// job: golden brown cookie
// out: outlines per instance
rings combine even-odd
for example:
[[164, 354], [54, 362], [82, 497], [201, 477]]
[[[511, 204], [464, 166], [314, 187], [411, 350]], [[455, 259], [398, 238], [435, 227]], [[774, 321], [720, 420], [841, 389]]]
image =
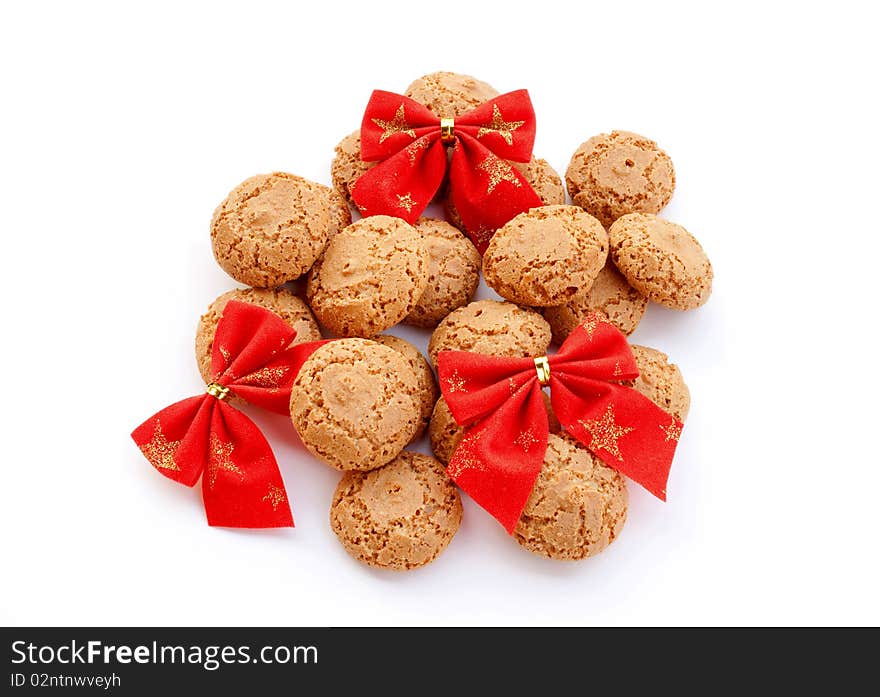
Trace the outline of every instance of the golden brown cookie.
[[426, 359], [416, 346], [400, 338], [390, 335], [378, 335], [374, 340], [379, 343], [393, 349], [406, 358], [413, 372], [416, 376], [419, 384], [420, 418], [418, 427], [411, 440], [414, 441], [421, 437], [429, 421], [436, 402], [439, 396], [439, 390], [432, 370]]
[[574, 152], [566, 173], [568, 191], [574, 204], [582, 207], [598, 219], [607, 228], [620, 216], [633, 212], [658, 213], [669, 201], [675, 188], [675, 172], [670, 158], [653, 140], [623, 130], [591, 137]]
[[348, 472], [342, 478], [335, 492], [330, 512], [331, 527], [346, 550], [355, 559], [374, 567], [396, 570], [410, 570], [429, 564], [445, 549], [459, 528], [462, 517], [462, 506], [458, 491], [435, 458], [406, 451], [385, 466], [368, 472]]
[[650, 214], [633, 213], [622, 217], [616, 221], [609, 231], [610, 255], [616, 266], [626, 278], [630, 285], [650, 300], [674, 309], [689, 310], [703, 305], [710, 297], [713, 274], [711, 263], [699, 242], [684, 227]]
[[557, 205], [534, 208], [517, 216], [495, 232], [483, 256], [483, 272], [486, 283], [503, 297], [513, 302], [540, 307], [561, 305], [589, 289], [605, 264], [608, 252], [608, 234], [597, 220], [576, 206]]
[[557, 435], [550, 434], [542, 469], [514, 533], [516, 541], [526, 549], [541, 556], [562, 560], [578, 560], [600, 553], [619, 535], [625, 522], [627, 510], [627, 494], [625, 481], [618, 472], [606, 466], [585, 447], [566, 434]]
[[406, 358], [393, 349], [365, 339], [342, 339], [326, 344], [315, 351], [303, 365], [291, 390], [291, 420], [305, 447], [318, 458], [339, 470], [369, 470], [384, 465], [398, 455], [410, 441], [420, 422], [420, 392], [419, 381]]
[[[529, 163], [509, 162], [521, 172], [541, 199], [544, 205], [561, 205], [565, 203], [565, 189], [560, 176], [549, 164], [546, 160], [533, 157]], [[444, 201], [446, 219], [454, 226], [460, 230], [464, 231], [464, 226], [456, 209], [449, 198]]]
[[545, 319], [534, 311], [509, 303], [490, 300], [479, 300], [451, 312], [437, 327], [429, 340], [428, 354], [432, 364], [437, 367], [437, 354], [442, 350], [454, 350], [469, 351], [488, 355], [525, 357], [545, 355], [551, 340], [551, 330]]
[[326, 187], [288, 173], [276, 172], [252, 177], [236, 187], [215, 210], [211, 225], [211, 236], [214, 255], [220, 266], [237, 281], [254, 287], [273, 288], [298, 277], [309, 270], [326, 245], [332, 229], [330, 203]]
[[647, 299], [630, 286], [611, 261], [609, 260], [600, 272], [590, 289], [585, 293], [574, 297], [564, 305], [544, 308], [542, 314], [550, 325], [555, 343], [561, 344], [576, 327], [584, 322], [590, 312], [602, 312], [624, 335], [632, 333], [643, 317], [647, 306]]
[[663, 409], [683, 422], [687, 416], [690, 406], [690, 393], [678, 366], [669, 362], [666, 354], [653, 348], [637, 345], [630, 345], [640, 373], [636, 380], [625, 382]]
[[335, 148], [335, 155], [331, 165], [331, 175], [334, 188], [343, 195], [348, 203], [354, 206], [351, 194], [353, 185], [362, 175], [377, 163], [367, 162], [360, 159], [361, 145], [360, 128], [344, 138]]
[[471, 301], [479, 283], [481, 259], [476, 247], [458, 230], [444, 221], [430, 218], [420, 218], [413, 226], [422, 234], [427, 246], [430, 259], [428, 284], [412, 311], [405, 317], [404, 322], [411, 325], [426, 328], [433, 328], [452, 311]]
[[[432, 414], [428, 431], [432, 451], [439, 461], [447, 465], [453, 452], [458, 445], [464, 433], [464, 428], [458, 425], [442, 395], [437, 401]], [[548, 394], [542, 393], [548, 417], [548, 425], [550, 433], [559, 433], [562, 429], [560, 424], [554, 412]]]
[[203, 381], [207, 383], [212, 381], [211, 369], [212, 347], [217, 327], [227, 303], [232, 300], [258, 305], [276, 314], [294, 329], [297, 333], [291, 345], [320, 340], [321, 336], [317, 323], [308, 307], [304, 301], [284, 288], [272, 289], [258, 289], [248, 288], [229, 291], [216, 298], [200, 318], [196, 334], [195, 349], [198, 368]]
[[486, 83], [470, 76], [449, 72], [436, 72], [418, 78], [406, 88], [405, 95], [428, 108], [432, 112], [438, 116], [453, 117], [462, 114], [499, 95], [498, 91]]
[[309, 275], [307, 289], [308, 301], [319, 322], [337, 335], [371, 337], [401, 321], [415, 306], [428, 284], [429, 256], [427, 245], [418, 231], [401, 219], [388, 216], [373, 216], [357, 221], [332, 238], [320, 260], [315, 264]]

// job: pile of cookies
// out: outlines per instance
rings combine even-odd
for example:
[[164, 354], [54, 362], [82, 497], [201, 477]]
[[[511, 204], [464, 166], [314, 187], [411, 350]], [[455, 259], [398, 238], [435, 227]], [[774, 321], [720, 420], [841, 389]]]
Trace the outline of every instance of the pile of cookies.
[[[461, 497], [444, 469], [462, 434], [439, 392], [435, 376], [438, 352], [453, 349], [500, 356], [537, 357], [563, 341], [589, 312], [600, 311], [626, 335], [636, 329], [650, 301], [683, 311], [701, 306], [710, 294], [713, 270], [699, 242], [683, 227], [656, 216], [672, 197], [676, 178], [671, 160], [652, 140], [622, 130], [592, 137], [574, 151], [564, 181], [544, 159], [515, 163], [546, 205], [516, 216], [493, 234], [483, 258], [464, 232], [454, 207], [438, 195], [446, 220], [423, 217], [412, 226], [399, 218], [379, 215], [352, 221], [351, 190], [358, 177], [373, 165], [361, 160], [358, 130], [338, 143], [331, 168], [333, 189], [288, 173], [259, 174], [238, 185], [216, 209], [211, 225], [213, 252], [220, 266], [245, 288], [228, 291], [214, 301], [199, 322], [195, 351], [202, 377], [210, 383], [210, 350], [216, 328], [229, 299], [253, 303], [274, 312], [297, 331], [295, 343], [338, 337], [315, 351], [302, 367], [291, 391], [290, 420], [305, 447], [319, 460], [344, 473], [330, 505], [331, 527], [352, 557], [379, 568], [410, 569], [429, 563], [450, 543], [462, 519]], [[551, 434], [543, 468], [513, 538], [531, 552], [554, 559], [581, 559], [601, 551], [620, 534], [627, 511], [626, 484], [622, 476], [565, 433], [550, 412]], [[439, 116], [454, 117], [500, 94], [488, 84], [462, 74], [434, 73], [415, 80], [404, 92]], [[689, 393], [678, 368], [660, 350], [633, 345], [641, 376], [630, 385], [682, 421], [689, 409]], [[427, 358], [410, 343], [384, 332], [401, 323], [431, 331]], [[485, 282], [502, 300], [473, 300], [482, 272]], [[435, 458], [407, 450], [427, 432]]]

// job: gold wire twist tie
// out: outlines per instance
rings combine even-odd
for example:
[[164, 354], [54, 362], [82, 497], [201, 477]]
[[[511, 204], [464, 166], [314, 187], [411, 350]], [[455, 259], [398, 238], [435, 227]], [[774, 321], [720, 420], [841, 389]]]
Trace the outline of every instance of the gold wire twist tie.
[[550, 378], [550, 366], [547, 356], [543, 356], [534, 359], [535, 367], [539, 381], [541, 385], [548, 385]]
[[441, 142], [445, 143], [449, 143], [453, 142], [455, 138], [454, 131], [454, 118], [444, 117], [440, 119], [441, 138]]
[[229, 388], [214, 382], [211, 383], [206, 386], [206, 392], [210, 395], [222, 401], [222, 400], [226, 399], [229, 393]]

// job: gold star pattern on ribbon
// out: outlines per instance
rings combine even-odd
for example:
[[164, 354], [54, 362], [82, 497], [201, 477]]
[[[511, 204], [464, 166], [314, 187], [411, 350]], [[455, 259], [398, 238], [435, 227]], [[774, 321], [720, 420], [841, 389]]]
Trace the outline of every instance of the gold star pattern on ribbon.
[[609, 404], [605, 412], [601, 418], [593, 421], [578, 420], [581, 425], [591, 436], [590, 448], [604, 450], [619, 460], [623, 459], [619, 449], [618, 440], [635, 429], [619, 426], [615, 420], [613, 405]]
[[405, 209], [408, 214], [417, 203], [412, 199], [410, 191], [403, 195], [397, 194], [398, 203], [398, 207]]
[[416, 138], [415, 132], [406, 121], [404, 104], [401, 103], [396, 112], [394, 117], [391, 121], [375, 118], [371, 119], [376, 126], [383, 129], [383, 133], [379, 139], [379, 144], [383, 143], [386, 139], [398, 133], [402, 133], [407, 135], [414, 139]]
[[672, 441], [678, 442], [682, 431], [682, 425], [676, 422], [674, 418], [668, 426], [659, 425], [660, 429], [665, 433], [665, 442]]
[[491, 194], [498, 184], [504, 181], [511, 183], [516, 187], [521, 187], [521, 182], [517, 177], [511, 165], [491, 153], [476, 167], [489, 175], [489, 181], [487, 190], [487, 194]]
[[454, 370], [452, 374], [445, 380], [448, 386], [449, 393], [460, 392], [467, 392], [465, 379], [461, 377], [457, 370]]
[[160, 419], [156, 419], [154, 431], [152, 438], [149, 442], [139, 446], [140, 449], [147, 459], [155, 468], [179, 471], [179, 467], [174, 459], [174, 455], [177, 449], [180, 445], [182, 441], [168, 441], [161, 429]]
[[285, 377], [289, 370], [289, 366], [267, 367], [269, 366], [260, 369], [242, 378], [241, 381], [247, 384], [267, 388], [278, 388]]
[[428, 139], [423, 137], [418, 139], [406, 147], [405, 150], [408, 156], [410, 166], [414, 166], [417, 157], [420, 151], [427, 149], [430, 142]]
[[279, 506], [287, 500], [283, 489], [271, 483], [269, 486], [268, 492], [262, 499], [262, 501], [267, 501], [272, 505], [273, 511], [276, 511]]
[[513, 442], [521, 447], [527, 454], [531, 446], [537, 444], [538, 440], [534, 435], [530, 429], [529, 430], [521, 431], [517, 437]]
[[485, 471], [485, 467], [482, 461], [474, 455], [473, 450], [481, 434], [477, 433], [468, 435], [455, 450], [453, 459], [451, 458], [447, 471], [448, 475], [455, 480], [466, 471], [470, 470], [481, 471]]
[[620, 362], [616, 360], [615, 365], [613, 372], [613, 376], [618, 377], [622, 375], [622, 371], [621, 369]]
[[586, 319], [582, 325], [586, 332], [590, 341], [592, 341], [594, 332], [599, 325], [608, 323], [607, 320], [599, 314], [592, 314]]
[[216, 435], [212, 433], [210, 438], [207, 474], [209, 488], [213, 488], [216, 482], [217, 476], [220, 471], [231, 472], [244, 479], [244, 473], [231, 459], [231, 455], [234, 449], [233, 444], [221, 441]]
[[486, 126], [481, 127], [477, 134], [477, 139], [489, 133], [496, 133], [502, 137], [508, 146], [512, 146], [513, 138], [513, 132], [524, 125], [525, 121], [517, 121], [505, 122], [497, 103], [493, 107], [493, 117], [491, 122]]

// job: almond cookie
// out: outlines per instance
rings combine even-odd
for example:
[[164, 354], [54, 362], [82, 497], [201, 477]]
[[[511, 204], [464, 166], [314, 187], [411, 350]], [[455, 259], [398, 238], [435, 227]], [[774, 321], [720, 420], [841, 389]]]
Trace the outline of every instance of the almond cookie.
[[356, 221], [332, 238], [324, 254], [310, 271], [307, 287], [308, 301], [319, 322], [337, 335], [371, 337], [401, 321], [415, 306], [428, 283], [429, 255], [427, 245], [418, 231], [401, 219], [388, 216], [373, 216]]
[[429, 421], [436, 402], [439, 396], [439, 390], [432, 370], [426, 359], [416, 346], [404, 340], [392, 335], [378, 335], [374, 340], [379, 343], [393, 349], [401, 354], [406, 359], [417, 378], [419, 389], [418, 393], [420, 405], [420, 420], [417, 429], [411, 440], [414, 441], [421, 437]]
[[666, 354], [653, 348], [637, 345], [630, 345], [640, 374], [635, 381], [624, 382], [635, 389], [663, 409], [683, 422], [688, 414], [690, 405], [690, 393], [678, 366], [669, 362]]
[[599, 221], [576, 206], [557, 205], [534, 208], [517, 216], [495, 232], [483, 256], [483, 272], [486, 283], [503, 297], [513, 302], [534, 306], [560, 306], [590, 288], [605, 264], [608, 253], [608, 235]]
[[[533, 157], [529, 163], [524, 163], [509, 161], [511, 165], [515, 166], [524, 176], [533, 189], [541, 199], [544, 205], [561, 205], [565, 203], [565, 189], [559, 175], [549, 164], [546, 160]], [[457, 210], [450, 200], [446, 198], [445, 205], [445, 212], [447, 220], [458, 229], [464, 231], [465, 229]]]
[[348, 204], [355, 205], [351, 197], [351, 193], [355, 183], [362, 175], [377, 163], [371, 162], [366, 162], [360, 159], [361, 155], [361, 143], [360, 130], [358, 129], [344, 138], [335, 148], [335, 155], [331, 165], [331, 173], [334, 189], [344, 196]]
[[444, 221], [430, 218], [419, 218], [414, 227], [422, 234], [427, 246], [430, 260], [428, 284], [416, 305], [403, 321], [411, 325], [426, 328], [433, 328], [452, 311], [471, 301], [479, 283], [481, 259], [476, 247], [458, 230]]
[[587, 449], [570, 436], [550, 434], [543, 466], [514, 533], [515, 540], [526, 549], [541, 556], [561, 560], [579, 560], [599, 553], [617, 538], [624, 525], [627, 511], [627, 494], [625, 481], [619, 473], [605, 465]]
[[584, 322], [590, 312], [601, 312], [624, 334], [631, 334], [642, 319], [647, 306], [647, 299], [630, 286], [610, 260], [609, 260], [599, 274], [591, 287], [586, 293], [576, 296], [564, 305], [545, 308], [542, 313], [550, 325], [555, 343], [561, 344], [576, 327]]
[[412, 438], [420, 422], [420, 392], [418, 379], [403, 356], [391, 348], [363, 339], [343, 339], [326, 344], [315, 351], [303, 365], [292, 387], [290, 409], [292, 422], [305, 447], [318, 458], [339, 470], [372, 470], [385, 464], [398, 455]]
[[498, 91], [486, 83], [470, 76], [449, 72], [435, 72], [416, 79], [405, 91], [406, 96], [423, 105], [438, 116], [453, 117], [462, 114], [499, 95]]
[[211, 236], [214, 255], [220, 266], [237, 281], [255, 287], [272, 288], [297, 278], [310, 269], [327, 244], [332, 226], [329, 200], [326, 187], [288, 173], [276, 172], [252, 177], [235, 188], [215, 211], [211, 225]]
[[345, 474], [336, 489], [330, 511], [331, 527], [348, 553], [357, 560], [374, 567], [395, 570], [410, 570], [429, 564], [445, 549], [459, 528], [462, 517], [462, 504], [457, 490], [439, 463], [432, 457], [405, 451], [387, 465], [369, 472], [350, 472]]
[[689, 310], [703, 305], [710, 297], [713, 272], [710, 262], [699, 242], [682, 226], [650, 214], [633, 213], [622, 217], [616, 221], [609, 231], [610, 251], [612, 260], [631, 285], [650, 300], [674, 309]]
[[551, 331], [548, 323], [536, 312], [510, 303], [480, 299], [450, 313], [436, 328], [429, 342], [428, 353], [432, 364], [436, 369], [438, 353], [443, 350], [458, 350], [498, 356], [525, 357], [545, 355], [551, 340]]
[[212, 346], [217, 327], [227, 303], [231, 300], [249, 303], [260, 306], [276, 314], [294, 329], [297, 333], [291, 345], [320, 340], [321, 336], [317, 323], [308, 307], [304, 301], [284, 288], [274, 289], [258, 289], [248, 288], [229, 291], [221, 295], [212, 302], [204, 315], [200, 318], [196, 334], [195, 349], [199, 372], [205, 383], [210, 383], [214, 377], [211, 373]]
[[[464, 428], [456, 422], [442, 395], [437, 401], [432, 414], [429, 426], [429, 435], [432, 451], [439, 461], [447, 465], [455, 449], [458, 445], [464, 433]], [[549, 396], [544, 392], [543, 397], [548, 416], [548, 424], [550, 433], [558, 433], [563, 429], [553, 411]]]
[[654, 141], [634, 133], [614, 130], [611, 134], [602, 134], [592, 137], [580, 146], [573, 155], [566, 173], [568, 191], [574, 204], [580, 206], [598, 219], [607, 228], [620, 216], [633, 212], [658, 213], [669, 201], [675, 188], [675, 172], [670, 158]]

